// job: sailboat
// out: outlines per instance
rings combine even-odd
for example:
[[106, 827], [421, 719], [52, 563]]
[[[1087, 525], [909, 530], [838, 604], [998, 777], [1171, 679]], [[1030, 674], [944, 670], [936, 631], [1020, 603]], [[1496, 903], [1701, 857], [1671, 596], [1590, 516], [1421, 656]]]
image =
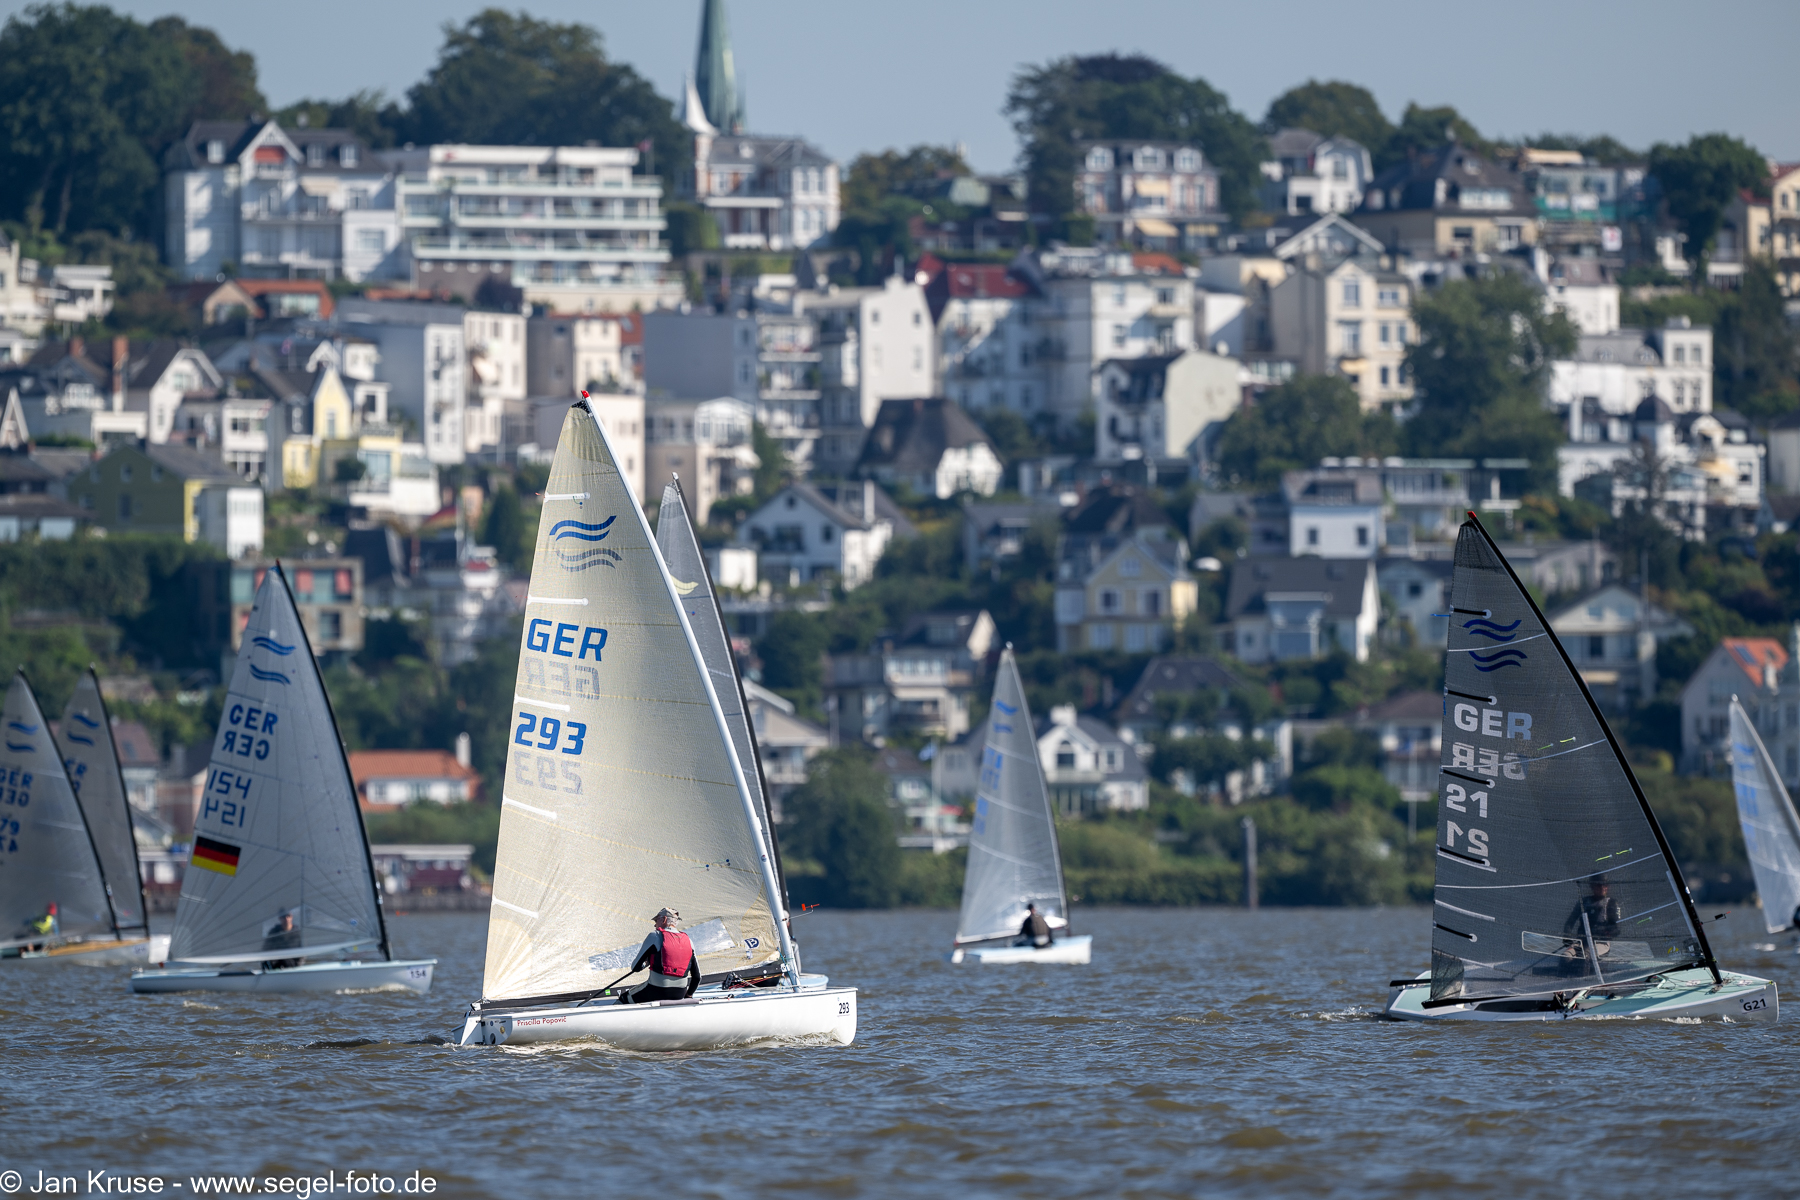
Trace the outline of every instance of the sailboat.
[[196, 991], [275, 993], [399, 989], [428, 991], [436, 959], [394, 961], [356, 794], [328, 696], [280, 564], [265, 571], [246, 625], [213, 749], [178, 905], [167, 966], [133, 972], [130, 987], [139, 994]]
[[16, 960], [121, 962], [142, 951], [146, 939], [139, 933], [134, 947], [122, 930], [107, 890], [95, 844], [34, 691], [22, 670], [16, 673], [0, 710], [0, 958]]
[[1431, 969], [1415, 978], [1391, 981], [1385, 1016], [1415, 1020], [1538, 1021], [1616, 1017], [1718, 1017], [1741, 1021], [1775, 1021], [1779, 1008], [1773, 982], [1721, 970], [1654, 814], [1603, 716], [1544, 616], [1472, 512], [1458, 534], [1450, 592]]
[[[1092, 936], [1069, 936], [1068, 904], [1053, 813], [1037, 749], [1035, 733], [1011, 645], [1007, 646], [1000, 657], [979, 778], [958, 929], [949, 961], [989, 964], [1032, 963], [1085, 964], [1090, 961]], [[1053, 943], [1044, 947], [1015, 945], [1030, 904], [1035, 904], [1053, 931]]]
[[59, 734], [65, 772], [87, 825], [120, 938], [117, 945], [86, 950], [71, 957], [89, 965], [140, 965], [164, 959], [169, 941], [168, 935], [151, 935], [131, 811], [109, 717], [95, 670], [91, 667], [78, 682], [63, 713]]
[[[604, 432], [584, 398], [570, 407], [552, 464], [529, 588], [495, 871], [482, 999], [469, 1005], [461, 1044], [516, 1044], [584, 1038], [637, 1050], [705, 1049], [776, 1038], [850, 1043], [856, 1034], [857, 992], [801, 972], [764, 811], [749, 783], [714, 677], [694, 627], [707, 608], [694, 600], [704, 570], [676, 584]], [[691, 940], [702, 973], [699, 989], [685, 999], [619, 1005], [617, 995], [644, 977], [631, 970], [654, 914], [664, 906], [686, 915], [678, 926]]]
[[1793, 927], [1800, 902], [1800, 817], [1755, 727], [1736, 695], [1732, 696], [1729, 710], [1731, 767], [1739, 818], [1757, 887], [1766, 929], [1771, 934]]

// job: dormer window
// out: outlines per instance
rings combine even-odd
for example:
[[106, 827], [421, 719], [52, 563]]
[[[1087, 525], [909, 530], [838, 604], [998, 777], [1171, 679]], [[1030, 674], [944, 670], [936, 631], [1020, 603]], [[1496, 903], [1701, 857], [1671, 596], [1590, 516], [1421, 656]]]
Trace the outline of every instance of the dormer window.
[[1183, 150], [1178, 152], [1176, 160], [1176, 169], [1185, 172], [1189, 172], [1197, 170], [1199, 166], [1197, 153], [1191, 150]]
[[345, 169], [352, 169], [358, 166], [358, 147], [353, 143], [345, 143], [338, 148], [339, 166]]
[[1093, 147], [1088, 153], [1086, 163], [1088, 169], [1099, 171], [1109, 170], [1112, 165], [1112, 159], [1111, 152], [1103, 147]]
[[206, 161], [210, 164], [223, 164], [225, 156], [225, 145], [223, 141], [218, 139], [211, 139], [206, 144]]
[[305, 150], [306, 162], [309, 167], [322, 167], [325, 163], [325, 147], [316, 143], [308, 145]]

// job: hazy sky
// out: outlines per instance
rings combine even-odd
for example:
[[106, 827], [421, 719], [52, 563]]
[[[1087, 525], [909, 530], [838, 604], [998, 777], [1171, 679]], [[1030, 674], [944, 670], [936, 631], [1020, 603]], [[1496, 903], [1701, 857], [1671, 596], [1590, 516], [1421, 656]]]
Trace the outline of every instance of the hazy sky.
[[[1500, 6], [1453, 0], [1390, 0], [1370, 4], [1292, 0], [1280, 4], [1183, 0], [923, 0], [880, 4], [839, 0], [730, 0], [729, 9], [739, 79], [746, 85], [752, 132], [803, 134], [837, 157], [921, 142], [965, 142], [976, 167], [997, 171], [1014, 163], [1017, 142], [1000, 111], [1010, 78], [1019, 67], [1072, 53], [1145, 52], [1224, 91], [1238, 109], [1259, 120], [1273, 96], [1308, 78], [1349, 80], [1370, 87], [1392, 119], [1411, 101], [1454, 105], [1486, 135], [1520, 135], [1548, 130], [1612, 134], [1633, 147], [1724, 129], [1782, 161], [1800, 160], [1800, 97], [1791, 63], [1800, 35], [1800, 4], [1792, 0], [1720, 0], [1704, 6], [1666, 1], [1524, 0]], [[434, 62], [444, 20], [461, 20], [485, 6], [473, 0], [313, 0], [301, 7], [250, 0], [111, 0], [113, 7], [146, 19], [172, 11], [256, 55], [263, 92], [278, 106], [305, 96], [334, 97], [369, 87], [401, 95]], [[702, 0], [532, 0], [521, 7], [542, 18], [586, 22], [602, 30], [610, 57], [632, 64], [671, 98], [692, 66]], [[19, 12], [23, 0], [0, 0], [0, 15]]]

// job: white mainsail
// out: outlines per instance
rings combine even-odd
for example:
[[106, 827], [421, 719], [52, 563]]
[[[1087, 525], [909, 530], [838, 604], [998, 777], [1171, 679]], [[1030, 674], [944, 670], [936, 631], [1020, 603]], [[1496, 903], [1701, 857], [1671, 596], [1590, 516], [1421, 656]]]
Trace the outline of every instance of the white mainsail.
[[265, 571], [242, 637], [196, 819], [194, 848], [183, 882], [169, 954], [170, 961], [217, 963], [300, 958], [375, 946], [388, 958], [386, 932], [355, 791], [324, 685], [281, 568]]
[[1753, 723], [1736, 696], [1730, 702], [1731, 766], [1739, 818], [1758, 891], [1766, 928], [1772, 934], [1792, 925], [1800, 901], [1800, 821], [1790, 797]]
[[[688, 515], [678, 480], [665, 485], [654, 535], [708, 670], [747, 785], [763, 819], [769, 850], [781, 879], [780, 864], [766, 788], [746, 700], [719, 605], [700, 545]], [[785, 883], [782, 879], [782, 914], [785, 918]]]
[[1053, 813], [1037, 752], [1036, 736], [1013, 654], [1009, 646], [1000, 658], [978, 782], [976, 810], [970, 837], [957, 944], [1015, 936], [1025, 919], [1027, 903], [1035, 903], [1043, 916], [1053, 921], [1067, 920], [1068, 910]]
[[90, 938], [115, 935], [116, 927], [91, 837], [34, 692], [22, 672], [16, 673], [0, 711], [0, 946], [46, 940], [31, 927], [55, 905], [57, 933], [64, 938]]
[[778, 962], [792, 978], [798, 969], [784, 923], [777, 918], [779, 889], [761, 825], [704, 661], [644, 516], [620, 472], [604, 432], [585, 402], [575, 403], [564, 421], [540, 517], [513, 713], [483, 986], [486, 1002], [596, 991], [626, 969], [660, 907], [675, 908], [693, 934], [703, 975], [746, 972]]
[[91, 668], [79, 680], [62, 716], [60, 741], [66, 773], [86, 821], [119, 929], [139, 931], [147, 929], [146, 909], [130, 807], [107, 712], [95, 672]]

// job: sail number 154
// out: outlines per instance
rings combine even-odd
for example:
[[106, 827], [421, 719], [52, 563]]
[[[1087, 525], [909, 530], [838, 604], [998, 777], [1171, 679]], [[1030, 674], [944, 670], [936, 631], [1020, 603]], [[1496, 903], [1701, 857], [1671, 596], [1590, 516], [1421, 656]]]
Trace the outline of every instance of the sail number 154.
[[[555, 750], [562, 741], [561, 753], [573, 756], [581, 756], [587, 732], [586, 724], [573, 721], [563, 721], [557, 718], [520, 711], [517, 715], [518, 723], [514, 732], [513, 743], [524, 747], [545, 750]], [[536, 741], [529, 740], [535, 735]]]

